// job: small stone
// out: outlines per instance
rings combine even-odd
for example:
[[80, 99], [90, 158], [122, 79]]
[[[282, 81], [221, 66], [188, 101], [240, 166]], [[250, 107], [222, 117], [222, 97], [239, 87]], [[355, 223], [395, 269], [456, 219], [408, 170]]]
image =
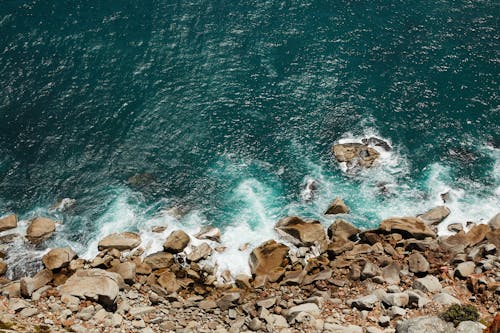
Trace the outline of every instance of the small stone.
[[454, 275], [459, 278], [464, 279], [468, 277], [470, 275], [474, 273], [475, 265], [475, 263], [471, 261], [467, 261], [457, 265]]
[[136, 320], [132, 321], [132, 326], [136, 328], [145, 328], [146, 326], [146, 325], [143, 319], [138, 319], [140, 320]]
[[361, 279], [365, 279], [374, 277], [374, 276], [378, 275], [379, 271], [379, 268], [375, 265], [369, 262], [367, 262], [364, 267], [361, 273]]
[[262, 321], [257, 318], [254, 318], [249, 322], [248, 327], [249, 329], [253, 331], [259, 331], [261, 328], [263, 324]]
[[112, 317], [112, 321], [111, 322], [113, 327], [120, 327], [123, 321], [123, 317], [119, 314], [118, 313], [114, 313]]
[[257, 306], [266, 308], [267, 309], [268, 309], [276, 304], [276, 297], [270, 297], [268, 298], [262, 299], [256, 302]]
[[400, 293], [391, 293], [387, 294], [382, 297], [382, 302], [387, 305], [390, 306], [405, 307], [408, 305], [409, 301], [409, 297], [407, 293], [402, 292]]
[[383, 327], [388, 327], [390, 324], [390, 317], [388, 316], [380, 316], [378, 320], [379, 325]]
[[407, 311], [404, 309], [400, 307], [396, 306], [392, 306], [387, 310], [387, 314], [392, 318], [399, 317], [397, 316], [403, 317], [405, 316]]
[[145, 314], [147, 314], [156, 311], [156, 308], [152, 306], [136, 306], [138, 307], [134, 307], [130, 308], [129, 313], [131, 316], [135, 317], [139, 317]]
[[94, 306], [90, 305], [80, 310], [76, 315], [76, 317], [84, 321], [88, 321], [89, 320], [94, 316], [95, 310]]

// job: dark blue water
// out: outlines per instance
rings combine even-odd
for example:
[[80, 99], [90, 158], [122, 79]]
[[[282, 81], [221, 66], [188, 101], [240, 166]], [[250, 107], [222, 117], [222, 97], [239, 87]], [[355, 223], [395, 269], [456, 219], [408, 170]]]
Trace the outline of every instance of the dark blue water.
[[[454, 196], [451, 222], [489, 219], [500, 207], [499, 172], [499, 3], [494, 1], [252, 1], [242, 3], [235, 1], [19, 1], [3, 0], [0, 7], [0, 213], [17, 212], [24, 220], [38, 214], [54, 217], [63, 223], [52, 245], [67, 242], [83, 251], [100, 234], [120, 229], [141, 230], [165, 221], [154, 217], [164, 209], [181, 206], [187, 215], [167, 223], [192, 229], [203, 223], [258, 234], [257, 240], [272, 236], [270, 227], [282, 216], [295, 213], [324, 220], [322, 212], [333, 197], [342, 196], [353, 210], [349, 220], [362, 226], [374, 226], [387, 215], [416, 214], [439, 203], [439, 194], [449, 190]], [[373, 134], [388, 140], [395, 148], [375, 169], [353, 176], [344, 174], [331, 157], [330, 146], [341, 138], [357, 139]], [[301, 187], [310, 177], [320, 181], [320, 191], [312, 203], [301, 200]], [[50, 205], [63, 198], [75, 198], [77, 203], [66, 212], [47, 212]], [[135, 186], [126, 183], [130, 176], [147, 172], [149, 181]], [[388, 191], [379, 191], [382, 182]]]

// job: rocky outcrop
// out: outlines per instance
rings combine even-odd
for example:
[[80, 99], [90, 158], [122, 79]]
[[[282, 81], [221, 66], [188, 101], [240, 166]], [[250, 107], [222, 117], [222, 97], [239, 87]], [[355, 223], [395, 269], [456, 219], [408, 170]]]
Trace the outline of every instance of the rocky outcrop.
[[56, 227], [56, 223], [50, 219], [42, 217], [37, 217], [31, 221], [27, 229], [26, 237], [32, 244], [37, 244], [50, 237], [53, 233]]
[[272, 282], [279, 280], [283, 275], [285, 271], [285, 267], [287, 263], [286, 258], [287, 258], [289, 249], [286, 245], [278, 243], [273, 239], [262, 244], [251, 252], [249, 262], [252, 273], [256, 278], [260, 277], [265, 278]]
[[175, 254], [183, 251], [188, 245], [190, 241], [190, 237], [184, 231], [180, 230], [176, 230], [169, 235], [163, 245], [164, 251]]
[[276, 225], [275, 228], [281, 236], [297, 246], [319, 246], [320, 250], [325, 250], [327, 246], [327, 241], [325, 232], [323, 227], [319, 221], [305, 221], [298, 217], [293, 216], [281, 219]]
[[70, 248], [56, 248], [51, 250], [46, 254], [42, 257], [42, 261], [45, 267], [50, 270], [54, 270], [69, 266], [67, 265], [77, 256], [75, 252]]
[[17, 221], [18, 223], [17, 215], [13, 214], [0, 218], [0, 232], [7, 230], [12, 229], [17, 227]]
[[390, 233], [399, 233], [406, 237], [410, 238], [423, 239], [427, 237], [435, 238], [436, 234], [423, 222], [419, 219], [414, 217], [394, 217], [382, 221], [379, 230], [381, 230]]
[[105, 271], [100, 269], [79, 270], [69, 278], [59, 289], [60, 295], [69, 295], [77, 297], [81, 299], [89, 299], [111, 308], [115, 305], [120, 288], [125, 284], [122, 278], [119, 274]]
[[101, 251], [107, 249], [116, 249], [120, 251], [130, 250], [135, 248], [141, 244], [141, 239], [139, 235], [135, 233], [131, 232], [122, 232], [120, 233], [114, 233], [107, 236], [102, 239], [98, 244], [98, 249]]
[[349, 209], [346, 205], [342, 199], [337, 197], [334, 200], [329, 206], [325, 212], [326, 215], [345, 214], [349, 213]]
[[418, 215], [417, 217], [421, 219], [424, 223], [431, 225], [439, 224], [441, 222], [447, 217], [449, 216], [450, 212], [450, 210], [445, 206], [439, 206], [429, 210], [423, 214]]
[[346, 162], [348, 169], [358, 167], [362, 167], [366, 168], [371, 167], [380, 155], [375, 149], [370, 147], [367, 145], [359, 143], [347, 143], [343, 144], [337, 144], [332, 147], [332, 151], [334, 155], [338, 162]]

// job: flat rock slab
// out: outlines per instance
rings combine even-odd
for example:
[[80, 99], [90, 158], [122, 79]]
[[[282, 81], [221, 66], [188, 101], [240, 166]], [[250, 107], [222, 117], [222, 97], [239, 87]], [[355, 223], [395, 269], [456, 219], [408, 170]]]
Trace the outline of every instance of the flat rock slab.
[[102, 239], [98, 244], [98, 250], [101, 251], [107, 249], [116, 249], [120, 251], [129, 250], [133, 249], [141, 244], [141, 239], [139, 235], [135, 233], [129, 232], [123, 232], [121, 233], [114, 233], [107, 236]]

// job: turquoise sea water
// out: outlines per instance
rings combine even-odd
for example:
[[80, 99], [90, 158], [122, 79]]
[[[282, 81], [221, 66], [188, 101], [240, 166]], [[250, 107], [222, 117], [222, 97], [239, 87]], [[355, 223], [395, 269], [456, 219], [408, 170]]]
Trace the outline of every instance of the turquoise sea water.
[[[327, 225], [332, 219], [321, 214], [333, 197], [343, 197], [353, 213], [344, 218], [364, 227], [376, 226], [384, 216], [417, 214], [440, 203], [439, 194], [450, 190], [452, 214], [447, 222], [488, 221], [500, 208], [499, 61], [499, 3], [494, 1], [172, 1], [3, 1], [0, 8], [0, 215], [16, 211], [23, 221], [40, 214], [61, 221], [57, 234], [46, 246], [71, 245], [82, 255], [94, 252], [96, 238], [117, 230], [148, 230], [159, 223], [195, 231], [201, 224], [213, 224], [223, 229], [223, 243], [236, 247], [248, 241], [253, 244], [274, 237], [272, 227], [279, 218], [290, 214], [319, 219]], [[357, 139], [373, 134], [390, 142], [394, 149], [373, 169], [354, 175], [343, 173], [330, 154], [331, 145], [341, 139]], [[303, 185], [312, 178], [320, 187], [313, 201], [303, 201]], [[76, 199], [75, 205], [62, 212], [49, 212], [49, 207], [62, 198]], [[138, 173], [149, 173], [154, 181], [133, 187], [126, 180]], [[172, 207], [182, 207], [184, 215], [177, 218], [161, 212]], [[153, 249], [157, 241], [151, 234], [150, 244]], [[233, 261], [237, 252], [227, 255]]]

